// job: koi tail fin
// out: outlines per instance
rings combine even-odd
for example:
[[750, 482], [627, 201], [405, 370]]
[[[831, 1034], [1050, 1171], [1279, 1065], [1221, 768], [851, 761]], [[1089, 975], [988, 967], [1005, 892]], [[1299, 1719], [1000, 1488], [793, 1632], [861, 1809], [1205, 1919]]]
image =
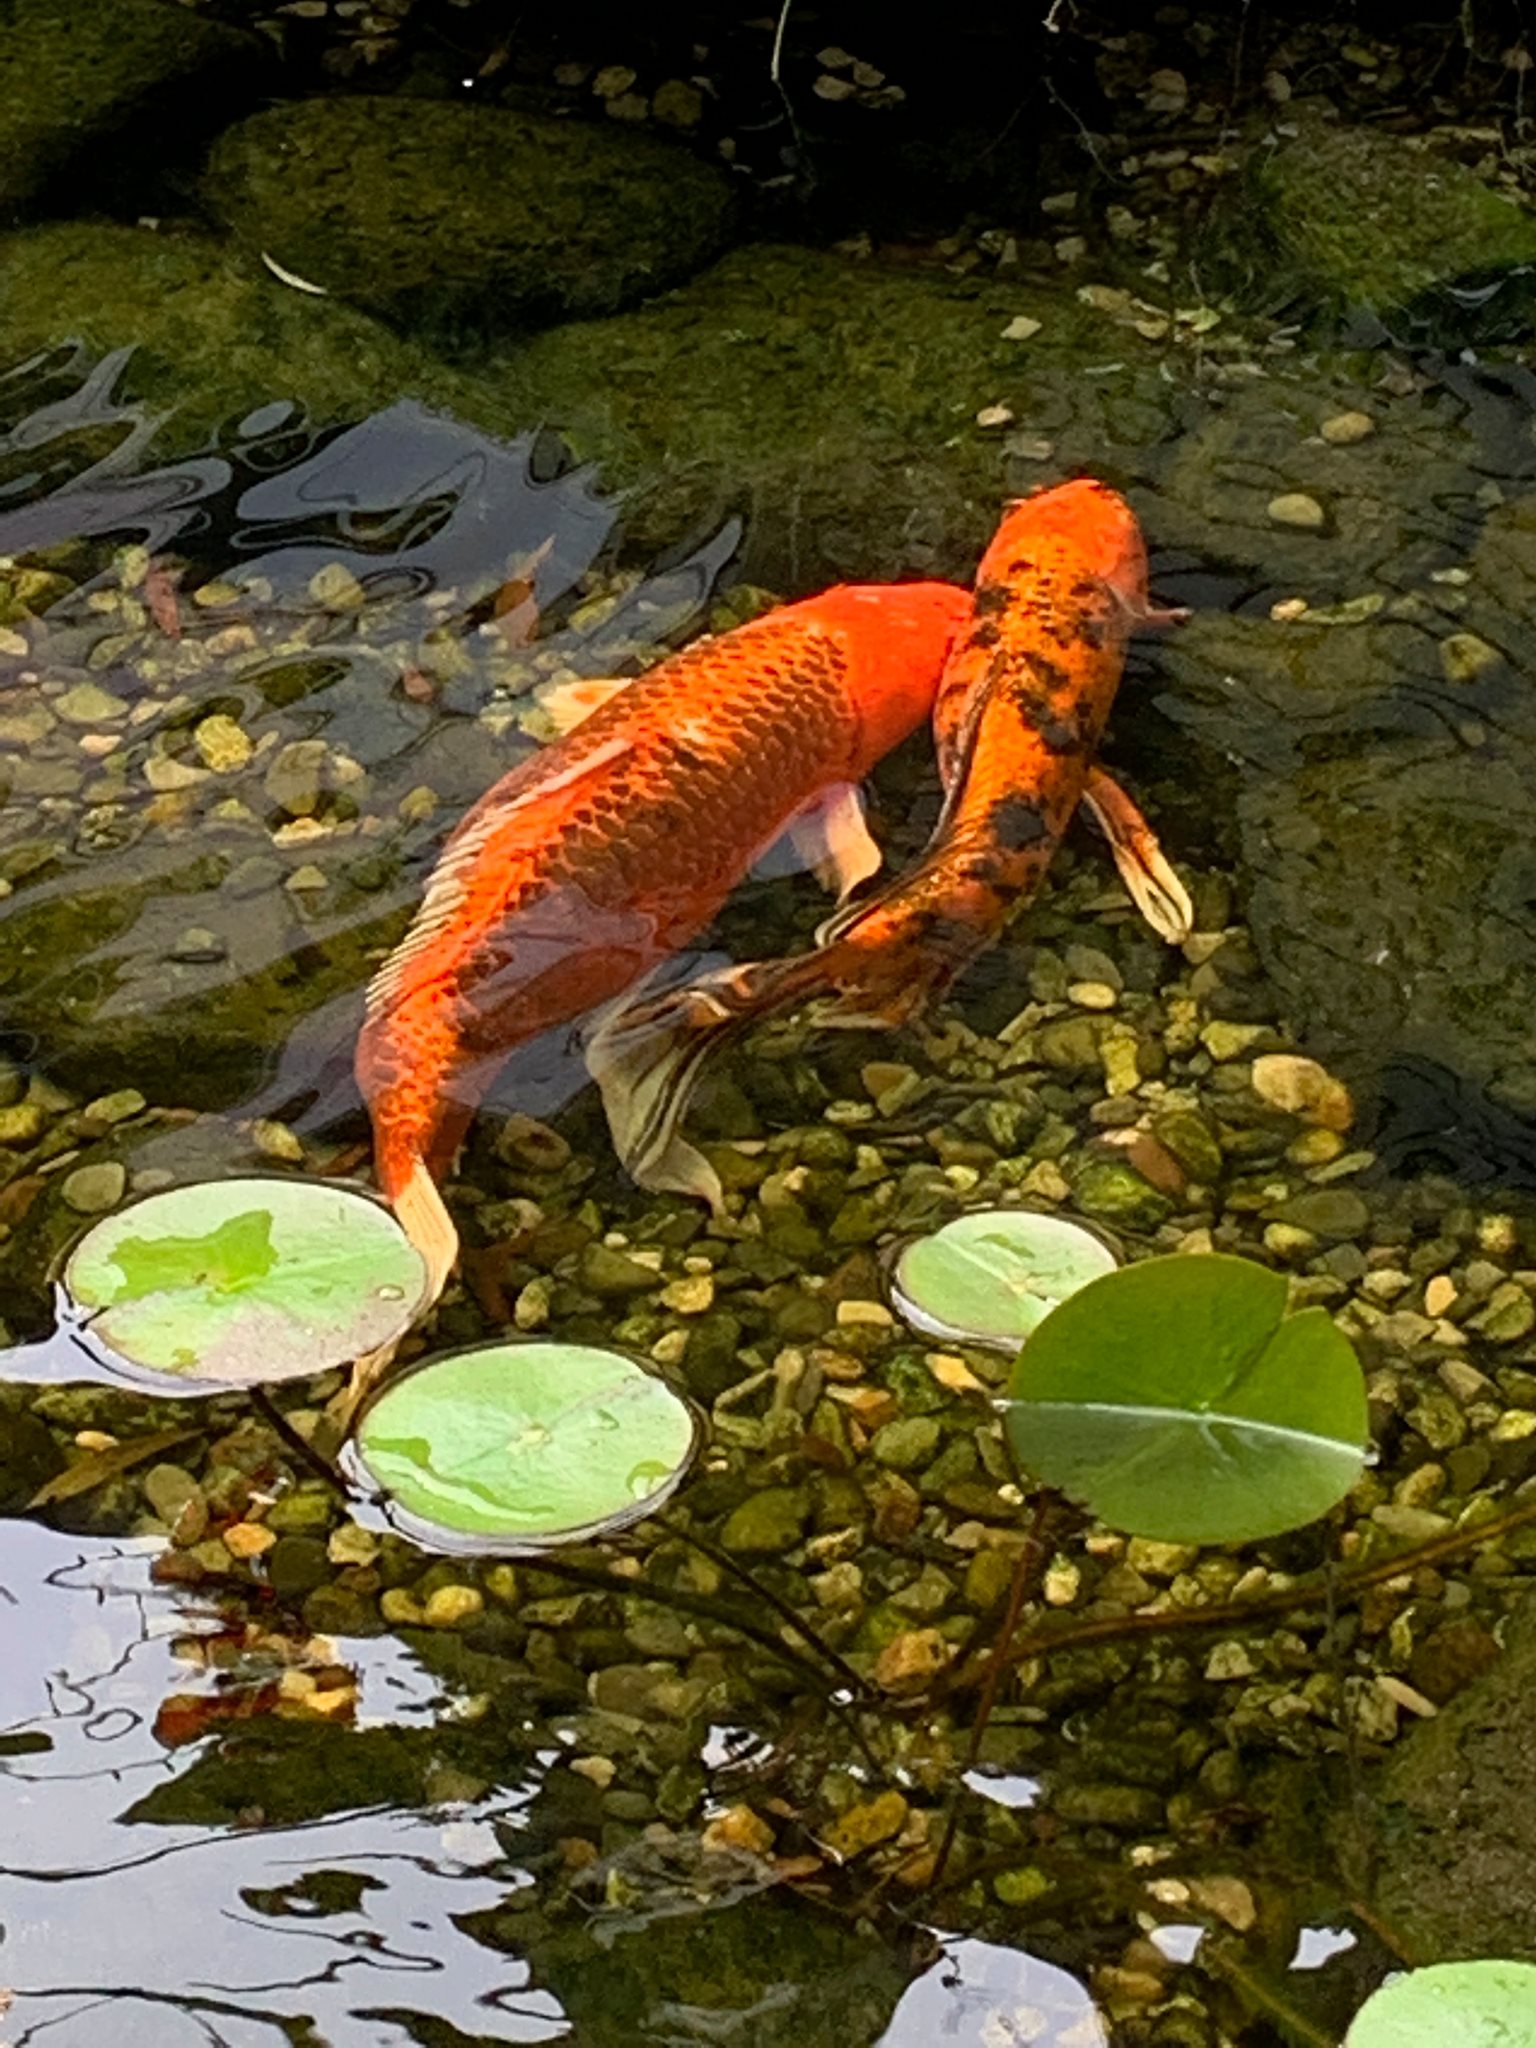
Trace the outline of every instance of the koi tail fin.
[[423, 1312], [440, 1297], [458, 1255], [459, 1237], [439, 1190], [422, 1158], [410, 1160], [406, 1173], [390, 1191], [391, 1206], [405, 1234], [422, 1258], [427, 1272], [427, 1285], [420, 1307]]
[[631, 1178], [647, 1190], [679, 1192], [704, 1199], [717, 1216], [725, 1212], [724, 1192], [717, 1173], [704, 1156], [681, 1136], [680, 1128], [708, 1058], [757, 1024], [828, 990], [828, 961], [824, 954], [813, 952], [785, 959], [725, 968], [691, 983], [625, 1003], [604, 1016], [586, 1044], [586, 1064], [601, 1093], [616, 1153]]

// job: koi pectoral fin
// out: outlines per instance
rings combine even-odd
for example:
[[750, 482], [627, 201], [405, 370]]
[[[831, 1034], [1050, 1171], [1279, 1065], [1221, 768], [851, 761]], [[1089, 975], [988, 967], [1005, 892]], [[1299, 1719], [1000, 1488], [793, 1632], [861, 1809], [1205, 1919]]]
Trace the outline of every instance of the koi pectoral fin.
[[868, 830], [861, 793], [854, 785], [841, 784], [826, 793], [791, 822], [788, 831], [797, 851], [827, 891], [834, 891], [841, 905], [860, 884], [878, 872], [884, 856]]
[[717, 1173], [701, 1153], [681, 1136], [680, 1128], [703, 1064], [733, 1022], [730, 1011], [701, 984], [625, 1002], [606, 1012], [588, 1038], [584, 1051], [588, 1070], [599, 1089], [616, 1154], [628, 1174], [640, 1186], [654, 1192], [678, 1192], [703, 1199], [717, 1217], [725, 1213], [724, 1192]]
[[826, 890], [835, 893], [840, 904], [862, 883], [879, 870], [883, 856], [865, 825], [863, 801], [855, 785], [841, 783], [828, 790], [790, 819], [781, 835], [758, 857], [751, 872], [760, 879], [772, 879], [788, 873], [811, 870]]
[[715, 1169], [679, 1132], [706, 1061], [726, 1043], [758, 1021], [793, 1006], [821, 982], [821, 962], [814, 953], [787, 960], [725, 968], [692, 983], [622, 1002], [602, 1016], [585, 1044], [586, 1064], [600, 1091], [616, 1153], [629, 1175], [644, 1189], [685, 1193], [705, 1200], [717, 1216], [725, 1212], [724, 1191]]
[[548, 719], [556, 737], [562, 737], [573, 730], [628, 685], [629, 678], [601, 678], [580, 677], [538, 685], [533, 693], [535, 703]]
[[1107, 773], [1097, 766], [1090, 770], [1082, 800], [1091, 818], [1105, 837], [1128, 893], [1152, 929], [1170, 943], [1181, 944], [1195, 928], [1193, 907], [1187, 891], [1161, 849], [1153, 831], [1133, 801]]

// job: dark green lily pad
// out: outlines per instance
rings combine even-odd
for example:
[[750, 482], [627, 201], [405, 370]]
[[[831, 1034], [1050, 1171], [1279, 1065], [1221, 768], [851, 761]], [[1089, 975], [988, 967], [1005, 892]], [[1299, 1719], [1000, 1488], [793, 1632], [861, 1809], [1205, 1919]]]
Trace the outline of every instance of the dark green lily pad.
[[585, 1345], [533, 1340], [479, 1346], [427, 1362], [387, 1384], [364, 1411], [348, 1454], [352, 1467], [391, 1497], [391, 1519], [416, 1541], [437, 1548], [512, 1553], [590, 1538], [638, 1520], [670, 1498], [694, 1457], [698, 1425], [691, 1407], [656, 1376], [622, 1353]]
[[1115, 1252], [1096, 1234], [1062, 1218], [1027, 1209], [996, 1209], [971, 1212], [908, 1244], [900, 1251], [890, 1273], [892, 1305], [912, 1327], [940, 1339], [1013, 1352], [1063, 1299], [1117, 1266]]
[[107, 1367], [120, 1366], [131, 1377], [173, 1377], [177, 1390], [275, 1383], [346, 1364], [400, 1336], [411, 1323], [424, 1292], [423, 1264], [388, 1209], [360, 1192], [336, 1185], [274, 1176], [189, 1185], [148, 1196], [96, 1224], [73, 1249], [62, 1275], [68, 1304], [87, 1318], [79, 1333]]
[[1536, 2048], [1536, 1965], [1506, 1960], [1475, 1960], [1418, 1968], [1392, 1980], [1370, 1997], [1350, 2028], [1343, 2048], [1430, 2048], [1430, 2044], [1454, 2043], [1456, 2048]]
[[1094, 1281], [1047, 1316], [1018, 1357], [1009, 1386], [1008, 1432], [1022, 1465], [1120, 1530], [1171, 1542], [1247, 1541], [1300, 1526], [1329, 1510], [1359, 1478], [1368, 1436], [1364, 1379], [1351, 1345], [1320, 1307], [1289, 1316], [1284, 1278], [1243, 1258], [1207, 1255], [1150, 1259]]

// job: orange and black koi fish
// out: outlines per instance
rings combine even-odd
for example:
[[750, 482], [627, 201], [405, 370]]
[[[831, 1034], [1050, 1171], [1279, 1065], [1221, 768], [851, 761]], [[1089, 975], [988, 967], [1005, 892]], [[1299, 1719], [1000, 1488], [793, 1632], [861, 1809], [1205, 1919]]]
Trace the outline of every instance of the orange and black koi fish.
[[934, 724], [946, 805], [928, 847], [914, 868], [822, 926], [816, 949], [791, 958], [735, 966], [624, 1007], [604, 1023], [589, 1054], [621, 1159], [641, 1184], [695, 1193], [721, 1206], [719, 1179], [677, 1130], [701, 1065], [722, 1040], [771, 1015], [815, 1001], [819, 1022], [894, 1026], [943, 994], [1035, 891], [1077, 806], [1084, 801], [1108, 839], [1135, 902], [1159, 932], [1177, 942], [1191, 930], [1190, 902], [1133, 802], [1094, 762], [1134, 625], [1178, 616], [1148, 612], [1144, 545], [1131, 508], [1107, 486], [1084, 479], [1048, 489], [1010, 507], [981, 563], [967, 624], [955, 639], [935, 700]]
[[378, 1181], [426, 1263], [434, 1298], [457, 1256], [457, 1237], [438, 1187], [494, 1074], [517, 1046], [622, 994], [702, 930], [749, 867], [784, 830], [815, 843], [843, 894], [878, 868], [880, 856], [863, 824], [855, 790], [874, 764], [928, 715], [950, 642], [969, 614], [968, 593], [949, 584], [838, 587], [713, 639], [698, 641], [630, 683], [574, 685], [581, 724], [494, 785], [449, 837], [410, 930], [372, 982], [355, 1071], [373, 1120]]

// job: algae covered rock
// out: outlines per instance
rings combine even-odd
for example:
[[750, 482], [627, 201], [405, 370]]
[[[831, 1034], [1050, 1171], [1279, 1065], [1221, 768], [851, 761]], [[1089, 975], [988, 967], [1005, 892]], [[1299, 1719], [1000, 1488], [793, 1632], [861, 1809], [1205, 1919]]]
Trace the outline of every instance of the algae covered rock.
[[1427, 1961], [1476, 1955], [1536, 1959], [1536, 1755], [1529, 1740], [1529, 1704], [1536, 1681], [1536, 1605], [1528, 1598], [1511, 1623], [1502, 1660], [1462, 1690], [1434, 1719], [1418, 1723], [1392, 1756], [1377, 1786], [1379, 1879], [1373, 1903], [1411, 1941], [1415, 1955]]
[[491, 428], [512, 424], [496, 391], [454, 372], [348, 306], [304, 296], [232, 257], [210, 236], [143, 226], [61, 221], [0, 235], [0, 362], [9, 364], [73, 338], [98, 355], [123, 347], [135, 350], [124, 381], [133, 399], [174, 410], [157, 437], [156, 449], [192, 445], [232, 417], [281, 397], [297, 400], [317, 419], [357, 417], [406, 393]]
[[62, 173], [87, 165], [109, 194], [124, 165], [105, 147], [129, 130], [138, 142], [159, 122], [180, 140], [202, 126], [217, 106], [251, 90], [261, 77], [261, 45], [200, 13], [160, 0], [90, 0], [85, 6], [61, 0], [12, 0], [0, 13], [0, 220], [15, 216], [52, 186]]
[[1282, 282], [1292, 284], [1316, 306], [1335, 315], [1364, 311], [1404, 338], [1490, 338], [1522, 327], [1536, 294], [1536, 218], [1420, 138], [1394, 136], [1364, 126], [1309, 119], [1294, 138], [1258, 161], [1246, 194]]
[[[1231, 779], [1221, 818], [1234, 825], [1250, 888], [1248, 909], [1258, 953], [1307, 1049], [1367, 1086], [1402, 1057], [1433, 1059], [1524, 1107], [1536, 1101], [1529, 1017], [1536, 938], [1529, 907], [1536, 894], [1536, 717], [1524, 679], [1536, 663], [1536, 501], [1528, 496], [1510, 412], [1491, 379], [1463, 370], [1453, 404], [1415, 392], [1371, 401], [1378, 431], [1353, 445], [1330, 445], [1318, 430], [1348, 399], [1343, 376], [1301, 377], [1281, 391], [1236, 396], [1186, 437], [1168, 459], [1157, 508], [1158, 535], [1260, 584], [1261, 601], [1237, 614], [1203, 610], [1159, 650], [1163, 706], [1179, 724], [1188, 780], [1204, 788]], [[1285, 488], [1310, 490], [1330, 511], [1326, 534], [1287, 532], [1267, 526], [1265, 502]], [[1447, 659], [1447, 643], [1475, 637], [1488, 652], [1476, 666]]]
[[[629, 513], [646, 539], [661, 545], [731, 509], [748, 511], [746, 575], [768, 586], [797, 593], [839, 576], [875, 579], [916, 571], [970, 576], [1001, 499], [1076, 468], [1138, 463], [1146, 446], [1165, 435], [1174, 401], [1152, 358], [1128, 360], [1107, 346], [1102, 321], [1070, 293], [1042, 286], [998, 285], [775, 245], [735, 250], [690, 284], [616, 319], [567, 325], [503, 356], [503, 375], [524, 418], [546, 422], [599, 463], [605, 487], [639, 487]], [[998, 405], [1028, 430], [1029, 455], [1012, 436], [977, 426], [977, 416]], [[1021, 312], [1040, 322], [1027, 347], [1004, 336]]]
[[450, 103], [358, 97], [319, 100], [269, 109], [225, 134], [212, 152], [204, 185], [211, 203], [251, 252], [265, 252], [304, 279], [408, 325], [429, 327], [439, 335], [611, 313], [690, 275], [714, 254], [727, 235], [733, 211], [732, 189], [722, 174], [662, 140], [611, 127]]

